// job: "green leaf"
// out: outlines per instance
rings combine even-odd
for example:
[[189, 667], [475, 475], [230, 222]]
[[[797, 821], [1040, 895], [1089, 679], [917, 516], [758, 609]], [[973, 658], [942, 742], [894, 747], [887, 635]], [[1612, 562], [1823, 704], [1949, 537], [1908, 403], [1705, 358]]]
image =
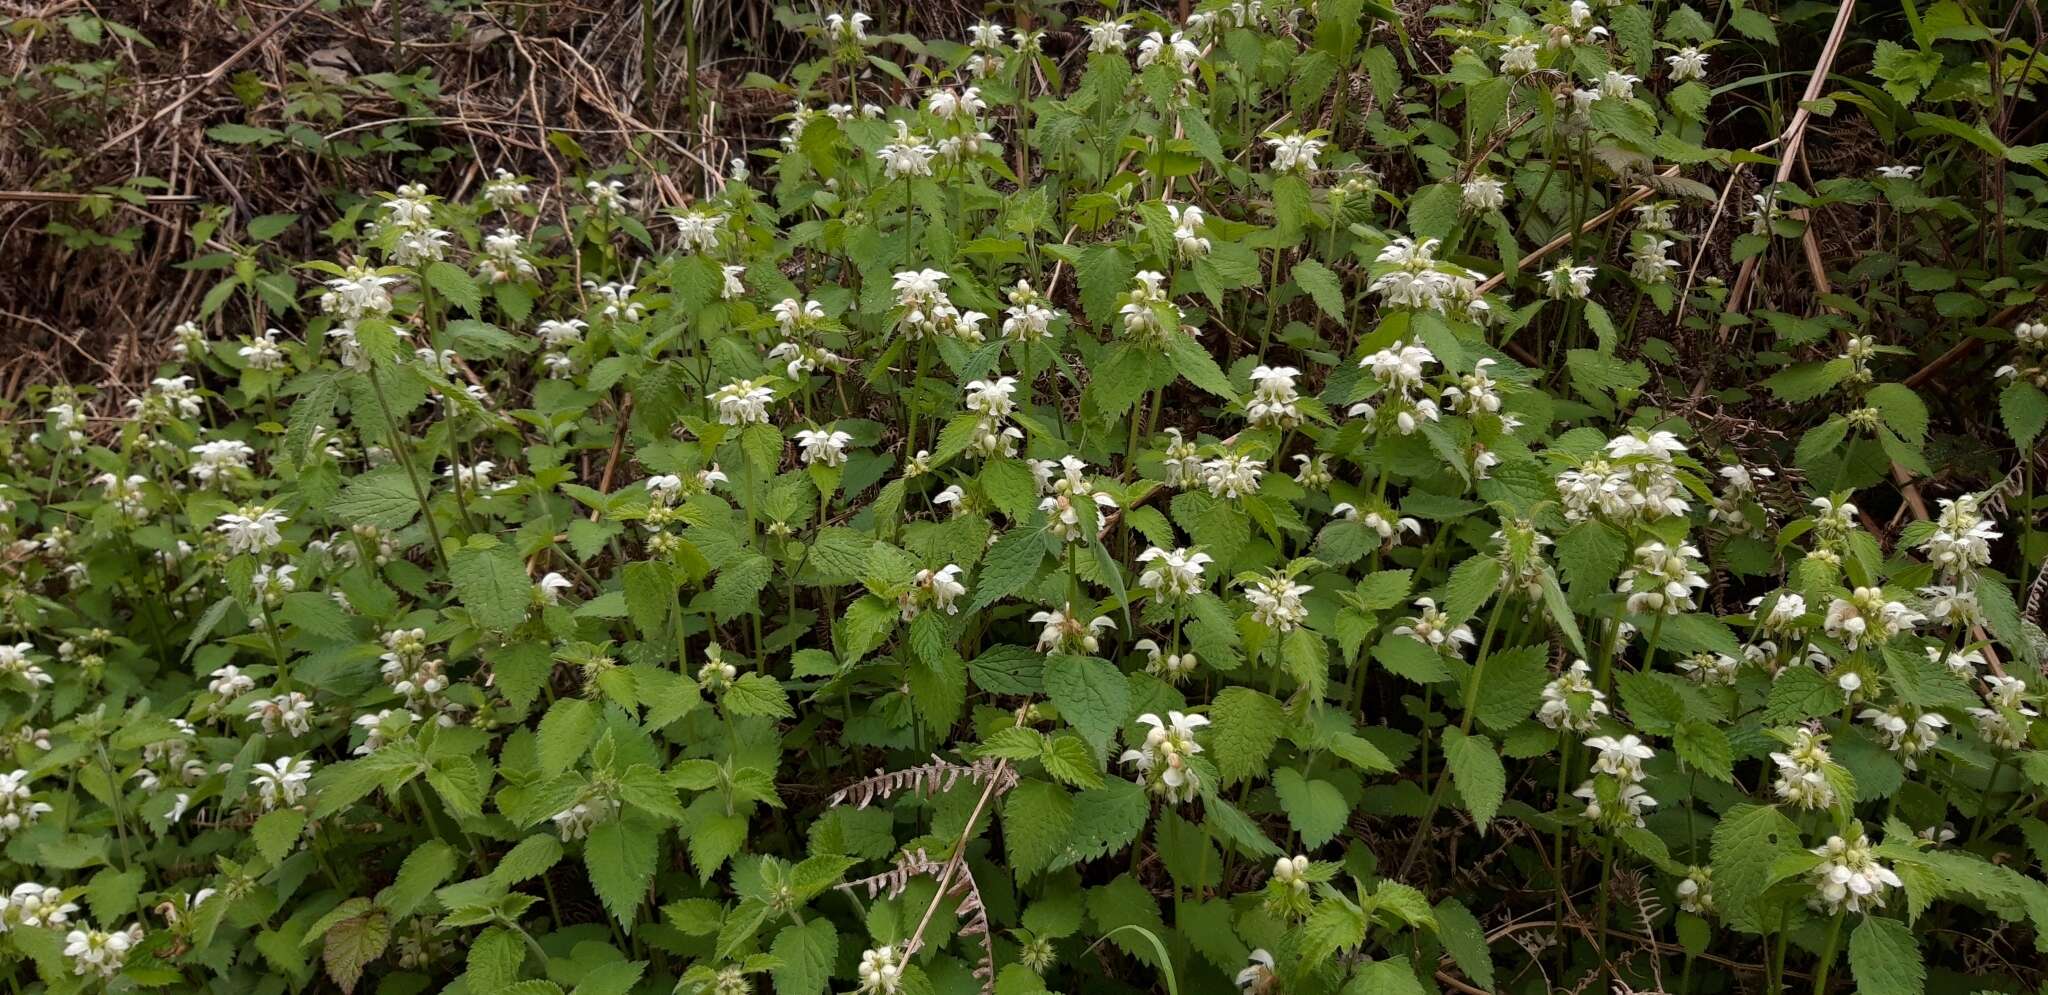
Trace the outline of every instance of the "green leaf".
[[1713, 830], [1711, 849], [1716, 905], [1732, 927], [1755, 934], [1775, 926], [1775, 918], [1765, 917], [1761, 899], [1770, 879], [1772, 866], [1781, 855], [1805, 853], [1798, 827], [1772, 806], [1739, 805], [1727, 811]]
[[354, 477], [323, 510], [335, 520], [353, 525], [365, 524], [389, 531], [400, 529], [410, 524], [420, 511], [420, 503], [403, 469], [396, 467], [385, 467]]
[[367, 966], [382, 955], [391, 937], [392, 932], [389, 919], [382, 910], [374, 910], [335, 923], [327, 928], [323, 938], [323, 961], [327, 975], [344, 993], [352, 992]]
[[1433, 907], [1433, 912], [1437, 925], [1437, 935], [1459, 969], [1480, 988], [1490, 990], [1494, 988], [1494, 969], [1485, 932], [1477, 918], [1462, 904], [1453, 898], [1446, 898]]
[[1214, 757], [1223, 784], [1231, 784], [1264, 772], [1268, 755], [1288, 727], [1285, 712], [1280, 702], [1254, 688], [1232, 686], [1219, 691], [1211, 705], [1208, 749]]
[[425, 271], [425, 279], [432, 289], [473, 317], [480, 317], [482, 304], [481, 292], [473, 278], [461, 268], [445, 261], [436, 261], [429, 264]]
[[1040, 758], [1048, 773], [1068, 784], [1084, 788], [1097, 788], [1104, 783], [1103, 776], [1097, 765], [1097, 759], [1087, 744], [1079, 736], [1064, 734], [1044, 739]]
[[550, 776], [564, 773], [581, 758], [597, 735], [600, 717], [598, 707], [590, 701], [578, 698], [563, 698], [554, 703], [538, 724], [537, 755], [541, 770]]
[[1048, 865], [1068, 841], [1069, 832], [1074, 822], [1074, 797], [1056, 785], [1042, 781], [1025, 780], [1019, 783], [1004, 799], [1003, 816], [1003, 833], [1006, 856], [1020, 876], [1033, 875]]
[[838, 949], [837, 931], [830, 920], [819, 915], [804, 924], [787, 926], [777, 934], [769, 951], [780, 963], [771, 971], [776, 995], [816, 995], [826, 987]]
[[659, 846], [654, 828], [625, 819], [614, 819], [594, 826], [585, 842], [584, 863], [591, 883], [606, 908], [628, 933], [632, 932], [639, 904], [644, 897], [653, 878]]
[[465, 548], [457, 551], [450, 561], [450, 578], [461, 601], [481, 628], [508, 631], [523, 622], [534, 600], [534, 588], [517, 556], [509, 547], [498, 546], [487, 549]]
[[1046, 692], [1064, 719], [1078, 731], [1100, 755], [1128, 716], [1130, 691], [1126, 678], [1114, 665], [1105, 660], [1057, 654], [1048, 660], [1045, 672]]
[[2004, 388], [2000, 395], [1999, 405], [2002, 422], [2008, 433], [2022, 449], [2030, 448], [2048, 424], [2048, 396], [2032, 384], [2021, 380], [2016, 380]]
[[1862, 918], [1849, 939], [1849, 961], [1860, 995], [1924, 995], [1926, 970], [1914, 931], [1901, 921], [1869, 915]]
[[1029, 528], [1015, 528], [1000, 537], [985, 556], [975, 583], [975, 598], [970, 608], [977, 611], [1025, 588], [1035, 576], [1046, 555], [1045, 534]]
[[1282, 768], [1274, 773], [1273, 784], [1290, 824], [1301, 837], [1304, 845], [1312, 850], [1334, 838], [1344, 828], [1350, 812], [1349, 804], [1335, 786], [1326, 781], [1306, 778], [1294, 768]]
[[1331, 317], [1340, 321], [1345, 318], [1345, 298], [1341, 284], [1336, 274], [1317, 261], [1305, 258], [1295, 264], [1291, 274], [1295, 283], [1307, 293], [1321, 310]]
[[1498, 811], [1505, 795], [1507, 784], [1505, 769], [1490, 740], [1478, 734], [1467, 735], [1446, 728], [1444, 738], [1444, 754], [1453, 785], [1462, 801], [1482, 830]]
[[794, 718], [794, 713], [785, 690], [776, 678], [760, 672], [752, 672], [741, 676], [724, 691], [720, 700], [724, 708], [737, 716], [753, 716], [773, 718]]
[[1228, 402], [1236, 402], [1238, 397], [1228, 377], [1203, 345], [1192, 337], [1176, 333], [1166, 336], [1166, 350], [1169, 358], [1177, 372], [1195, 386]]

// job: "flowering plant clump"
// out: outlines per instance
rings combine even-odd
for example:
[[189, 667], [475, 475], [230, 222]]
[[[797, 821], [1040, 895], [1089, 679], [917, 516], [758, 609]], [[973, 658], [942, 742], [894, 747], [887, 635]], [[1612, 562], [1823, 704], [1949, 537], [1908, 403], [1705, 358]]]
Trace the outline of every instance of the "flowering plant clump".
[[[1764, 186], [1748, 223], [1735, 216], [1766, 153], [1714, 144], [1767, 93], [1747, 49], [1795, 26], [1756, 8], [1581, 2], [1395, 10], [1361, 0], [1205, 0], [1176, 12], [1022, 4], [1034, 16], [924, 39], [854, 8], [784, 14], [815, 48], [777, 86], [778, 131], [723, 168], [609, 168], [569, 155], [552, 178], [422, 156], [406, 182], [342, 211], [248, 317], [208, 292], [134, 389], [49, 383], [0, 432], [0, 965], [22, 992], [159, 990], [774, 995], [1055, 992], [1782, 991], [1845, 966], [1859, 991], [2035, 990], [2048, 948], [2048, 763], [2035, 446], [2048, 422], [2039, 260], [2014, 261], [2043, 223], [2040, 147], [1981, 133], [2012, 164], [1996, 210], [1906, 167]], [[1977, 116], [1905, 108], [1950, 91], [2028, 103], [2048, 72], [2030, 53], [1967, 54], [1982, 78], [1928, 85], [1960, 42], [2004, 38], [1952, 3], [1909, 17], [1918, 48], [1880, 41], [1870, 82], [1801, 101], [1799, 117], [1886, 113], [1883, 135], [1978, 134]], [[1818, 259], [1835, 244], [1803, 220], [1839, 201], [1972, 260], [2005, 317], [1929, 266], [1868, 253], [1797, 314], [1753, 307], [1755, 259]], [[1930, 335], [1937, 315], [1995, 354], [2003, 440], [1943, 429], [1886, 332]], [[1751, 391], [1674, 373], [1678, 336], [1755, 346], [1777, 370]], [[1903, 287], [1940, 290], [1929, 308], [1877, 312], [1858, 302]], [[1929, 229], [1999, 219], [1983, 253]]]

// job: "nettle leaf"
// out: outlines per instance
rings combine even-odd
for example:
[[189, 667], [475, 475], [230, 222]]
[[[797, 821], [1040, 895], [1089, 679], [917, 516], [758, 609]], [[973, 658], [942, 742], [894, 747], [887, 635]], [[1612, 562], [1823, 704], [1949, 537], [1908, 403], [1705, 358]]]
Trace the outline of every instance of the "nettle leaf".
[[1044, 678], [1047, 695], [1059, 709], [1062, 718], [1079, 732], [1098, 754], [1103, 754], [1129, 715], [1130, 688], [1126, 679], [1113, 663], [1096, 658], [1056, 655], [1048, 658]]
[[1478, 734], [1467, 735], [1446, 728], [1444, 738], [1444, 757], [1459, 798], [1483, 830], [1499, 809], [1504, 798], [1507, 785], [1505, 769], [1490, 740]]
[[1282, 768], [1274, 773], [1273, 784], [1290, 824], [1301, 837], [1304, 845], [1311, 849], [1319, 847], [1337, 835], [1345, 825], [1350, 811], [1349, 804], [1335, 786], [1326, 781], [1306, 778], [1294, 768]]
[[1733, 928], [1756, 934], [1776, 925], [1775, 912], [1767, 911], [1762, 899], [1771, 879], [1773, 866], [1780, 857], [1806, 853], [1797, 827], [1774, 806], [1738, 805], [1725, 813], [1713, 831], [1711, 848], [1716, 904]]
[[1313, 299], [1318, 307], [1332, 318], [1343, 320], [1345, 313], [1345, 298], [1339, 278], [1326, 267], [1313, 259], [1302, 259], [1294, 265], [1291, 275], [1296, 284]]
[[488, 548], [465, 548], [457, 551], [450, 559], [450, 577], [463, 604], [482, 627], [499, 630], [512, 629], [524, 621], [535, 596], [535, 589], [517, 557], [508, 547], [495, 546]]
[[1859, 992], [1865, 995], [1921, 995], [1925, 991], [1926, 969], [1918, 945], [1918, 939], [1911, 928], [1900, 921], [1873, 916], [1864, 916], [1849, 937], [1848, 952], [1850, 964]]
[[820, 916], [800, 925], [790, 925], [778, 932], [769, 950], [778, 962], [772, 973], [776, 995], [814, 995], [827, 988], [833, 963], [837, 956], [839, 941], [836, 929], [830, 920]]
[[1281, 702], [1255, 689], [1233, 685], [1220, 691], [1211, 705], [1209, 716], [1212, 723], [1207, 738], [1209, 752], [1213, 755], [1224, 784], [1234, 783], [1265, 771], [1267, 758], [1287, 729], [1287, 718]]

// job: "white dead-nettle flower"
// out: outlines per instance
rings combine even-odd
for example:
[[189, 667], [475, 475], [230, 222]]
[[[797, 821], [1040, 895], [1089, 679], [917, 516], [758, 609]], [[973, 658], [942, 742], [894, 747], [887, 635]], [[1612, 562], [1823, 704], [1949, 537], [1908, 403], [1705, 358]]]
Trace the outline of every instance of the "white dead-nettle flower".
[[502, 168], [495, 169], [493, 178], [485, 183], [482, 192], [483, 199], [492, 207], [501, 210], [525, 202], [531, 194], [531, 187], [519, 177]]
[[583, 320], [571, 318], [564, 320], [543, 320], [537, 327], [537, 333], [549, 349], [561, 349], [581, 343], [584, 331], [589, 327]]
[[2028, 704], [2026, 686], [2019, 678], [1992, 674], [1984, 677], [1986, 706], [1970, 708], [1979, 736], [1991, 745], [2004, 750], [2019, 750], [2027, 744], [2032, 719], [2038, 717], [2039, 712]]
[[1505, 203], [1505, 182], [1499, 179], [1483, 173], [1471, 177], [1462, 184], [1461, 197], [1464, 208], [1471, 211], [1487, 211], [1501, 209]]
[[792, 335], [814, 327], [827, 317], [822, 304], [814, 300], [799, 300], [795, 298], [784, 298], [770, 309], [783, 335]]
[[384, 316], [393, 305], [388, 287], [398, 282], [398, 277], [381, 273], [373, 269], [359, 265], [350, 265], [341, 275], [324, 281], [328, 289], [319, 300], [323, 313], [348, 321]]
[[261, 371], [270, 371], [282, 368], [286, 362], [286, 355], [275, 339], [283, 332], [275, 328], [267, 328], [260, 337], [251, 338], [246, 345], [238, 349], [238, 354], [248, 368]]
[[1625, 782], [1640, 782], [1644, 776], [1641, 763], [1655, 757], [1655, 751], [1632, 733], [1620, 737], [1600, 736], [1587, 739], [1583, 745], [1597, 754], [1590, 769], [1597, 774], [1606, 774]]
[[1303, 623], [1307, 617], [1307, 609], [1301, 598], [1314, 590], [1311, 586], [1300, 583], [1284, 572], [1276, 571], [1259, 577], [1244, 587], [1244, 594], [1252, 609], [1252, 618], [1279, 633], [1286, 633]]
[[1328, 455], [1320, 453], [1312, 456], [1308, 454], [1296, 454], [1292, 457], [1298, 465], [1294, 479], [1305, 488], [1312, 491], [1320, 491], [1330, 486], [1335, 478], [1328, 465]]
[[448, 241], [452, 236], [448, 230], [433, 228], [406, 228], [399, 232], [390, 254], [391, 261], [399, 266], [416, 267], [444, 259], [448, 248]]
[[1602, 98], [1627, 100], [1633, 98], [1633, 86], [1641, 81], [1640, 77], [1615, 70], [1608, 70], [1599, 83], [1599, 91]]
[[1538, 67], [1537, 58], [1540, 45], [1535, 40], [1524, 35], [1518, 35], [1509, 39], [1502, 47], [1499, 59], [1500, 72], [1504, 75], [1523, 75], [1535, 71]]
[[275, 734], [281, 730], [294, 737], [305, 735], [311, 728], [313, 700], [302, 692], [292, 691], [272, 696], [254, 699], [247, 703], [247, 720], [259, 724], [265, 734]]
[[860, 991], [866, 995], [896, 995], [900, 987], [903, 966], [894, 946], [885, 946], [863, 951], [858, 969]]
[[1982, 514], [1980, 495], [1966, 495], [1957, 499], [1939, 499], [1941, 510], [1936, 520], [1936, 529], [1920, 544], [1929, 561], [1941, 576], [1953, 582], [1963, 582], [1978, 570], [1989, 565], [1991, 559], [1990, 542], [2002, 537], [1995, 524]]
[[[1069, 454], [1056, 463], [1050, 460], [1034, 462], [1034, 470], [1041, 481], [1041, 489], [1047, 492], [1038, 509], [1048, 516], [1050, 530], [1065, 541], [1076, 542], [1083, 538], [1080, 508], [1085, 502], [1095, 505], [1098, 522], [1103, 510], [1117, 508], [1116, 498], [1099, 489], [1085, 476], [1086, 464]], [[1060, 472], [1054, 477], [1054, 469]]]
[[800, 459], [807, 465], [823, 462], [827, 467], [837, 467], [844, 464], [846, 457], [846, 447], [852, 440], [852, 436], [845, 431], [799, 430], [794, 435], [800, 447]]
[[55, 927], [66, 924], [71, 914], [79, 910], [77, 904], [64, 900], [62, 888], [47, 886], [32, 881], [17, 884], [10, 893], [0, 897], [0, 932], [4, 932], [14, 926]]
[[1868, 707], [1858, 713], [1858, 717], [1872, 726], [1887, 749], [1899, 755], [1905, 770], [1917, 770], [1916, 756], [1932, 749], [1939, 741], [1943, 730], [1949, 724], [1946, 718], [1935, 712], [1919, 712], [1910, 716], [1896, 708]]
[[612, 819], [620, 809], [620, 801], [600, 792], [588, 792], [567, 808], [554, 814], [550, 817], [560, 838], [565, 842], [586, 838], [593, 828]]
[[1141, 575], [1137, 583], [1155, 597], [1170, 600], [1188, 597], [1202, 590], [1204, 569], [1213, 559], [1206, 553], [1182, 547], [1168, 550], [1153, 545], [1141, 553], [1137, 562], [1149, 565]]
[[535, 584], [539, 596], [545, 604], [558, 604], [563, 593], [574, 589], [574, 582], [559, 572], [551, 571]]
[[855, 11], [849, 15], [836, 12], [826, 14], [824, 18], [824, 30], [827, 37], [836, 41], [858, 43], [866, 38], [866, 25], [872, 22], [872, 17], [864, 12]]
[[24, 641], [11, 644], [0, 644], [0, 676], [13, 676], [19, 678], [32, 688], [52, 685], [55, 679], [38, 665], [29, 654], [35, 649], [33, 643]]
[[1042, 653], [1062, 652], [1081, 655], [1093, 655], [1100, 650], [1099, 632], [1116, 628], [1114, 622], [1106, 616], [1098, 616], [1085, 622], [1076, 615], [1072, 603], [1067, 603], [1057, 610], [1035, 612], [1028, 621], [1042, 626], [1037, 648]]
[[1674, 888], [1680, 910], [1696, 915], [1710, 915], [1715, 911], [1711, 867], [1689, 866], [1685, 875]]
[[1882, 589], [1871, 587], [1856, 587], [1849, 598], [1833, 598], [1822, 624], [1827, 634], [1842, 641], [1846, 649], [1855, 650], [1867, 645], [1881, 645], [1902, 631], [1910, 631], [1926, 618], [1898, 601], [1889, 600]]
[[1240, 990], [1257, 995], [1263, 995], [1272, 990], [1277, 980], [1274, 957], [1266, 950], [1262, 948], [1252, 951], [1248, 958], [1249, 964], [1236, 975], [1235, 983]]
[[1655, 806], [1657, 801], [1641, 783], [1610, 778], [1604, 780], [1613, 792], [1613, 806], [1605, 805], [1601, 798], [1602, 778], [1588, 779], [1573, 791], [1573, 795], [1586, 801], [1584, 816], [1590, 821], [1612, 828], [1631, 826], [1641, 829], [1645, 824], [1645, 811]]
[[526, 256], [524, 238], [512, 229], [501, 227], [483, 238], [484, 253], [477, 261], [479, 275], [488, 282], [500, 283], [537, 277], [537, 269]]
[[720, 248], [720, 234], [728, 219], [724, 214], [706, 210], [694, 210], [678, 213], [672, 219], [678, 231], [680, 251], [707, 254], [715, 253]]
[[418, 716], [410, 710], [402, 708], [387, 708], [358, 716], [353, 724], [364, 731], [364, 741], [351, 750], [352, 755], [368, 756], [381, 749], [395, 738], [404, 735], [406, 730], [418, 721]]
[[1231, 499], [1253, 495], [1258, 492], [1260, 478], [1265, 471], [1262, 462], [1253, 456], [1241, 454], [1227, 454], [1202, 463], [1203, 483], [1213, 496]]
[[706, 397], [717, 405], [719, 422], [726, 425], [742, 425], [765, 424], [768, 419], [768, 404], [774, 400], [774, 390], [747, 378], [727, 384]]
[[1461, 653], [1461, 645], [1474, 645], [1476, 640], [1468, 625], [1456, 623], [1439, 608], [1433, 598], [1424, 597], [1414, 600], [1417, 615], [1404, 618], [1392, 631], [1395, 635], [1407, 636], [1433, 649], [1449, 653]]
[[1679, 265], [1678, 261], [1669, 257], [1668, 251], [1675, 243], [1669, 239], [1643, 236], [1635, 239], [1633, 247], [1629, 255], [1631, 276], [1645, 283], [1653, 285], [1668, 283]]
[[1146, 672], [1162, 678], [1170, 683], [1177, 684], [1186, 679], [1196, 667], [1198, 660], [1193, 652], [1176, 653], [1163, 651], [1156, 641], [1148, 638], [1139, 640], [1133, 644], [1134, 648], [1145, 653], [1147, 657]]
[[1669, 56], [1665, 60], [1670, 69], [1669, 78], [1673, 82], [1704, 79], [1709, 59], [1708, 55], [1696, 47], [1688, 46]]
[[1928, 615], [1932, 620], [1954, 626], [1981, 624], [1984, 620], [1984, 613], [1976, 591], [1970, 588], [1953, 585], [1931, 585], [1920, 588], [1917, 592], [1926, 603]]
[[1309, 890], [1310, 884], [1308, 877], [1310, 861], [1306, 855], [1297, 854], [1291, 857], [1284, 856], [1276, 859], [1272, 872], [1273, 880], [1294, 891], [1305, 892]]
[[1489, 356], [1475, 360], [1473, 372], [1460, 376], [1457, 384], [1443, 388], [1441, 399], [1456, 413], [1468, 416], [1500, 413], [1502, 403], [1497, 383], [1488, 374], [1488, 369], [1496, 364]]
[[1786, 750], [1769, 754], [1780, 772], [1773, 789], [1779, 799], [1802, 809], [1814, 810], [1832, 807], [1838, 797], [1829, 773], [1833, 763], [1826, 747], [1826, 736], [1810, 728], [1800, 727], [1791, 734]]
[[1254, 388], [1250, 399], [1247, 403], [1247, 418], [1254, 427], [1292, 428], [1300, 423], [1299, 398], [1295, 384], [1300, 372], [1297, 368], [1285, 366], [1275, 367], [1259, 365], [1250, 373]]
[[250, 579], [251, 592], [264, 602], [275, 605], [287, 594], [292, 593], [296, 586], [294, 577], [297, 567], [288, 563], [273, 567], [267, 564], [258, 568]]
[[1318, 168], [1317, 158], [1324, 150], [1324, 142], [1300, 133], [1291, 133], [1268, 138], [1265, 143], [1272, 153], [1272, 164], [1274, 171], [1282, 173], [1296, 173], [1306, 176], [1314, 175]]
[[615, 179], [607, 181], [588, 180], [585, 184], [585, 193], [592, 206], [602, 213], [611, 214], [622, 214], [635, 209], [639, 206], [636, 200], [625, 195], [625, 185], [622, 180]]
[[1171, 301], [1165, 286], [1165, 274], [1145, 269], [1135, 275], [1137, 286], [1127, 293], [1119, 310], [1124, 331], [1127, 336], [1149, 345], [1162, 345], [1182, 327], [1183, 313]]
[[1879, 177], [1884, 179], [1909, 181], [1915, 179], [1923, 168], [1916, 165], [1895, 165], [1881, 165], [1876, 168]]
[[1195, 41], [1182, 32], [1173, 32], [1169, 37], [1156, 30], [1147, 34], [1139, 43], [1136, 64], [1141, 70], [1165, 58], [1184, 75], [1192, 72], [1201, 57], [1201, 50]]
[[1181, 488], [1203, 486], [1203, 462], [1198, 454], [1200, 449], [1196, 444], [1185, 439], [1179, 428], [1169, 427], [1163, 431], [1169, 439], [1162, 455], [1166, 483], [1170, 486]]
[[255, 688], [255, 681], [234, 665], [225, 665], [211, 672], [207, 690], [218, 698], [224, 704], [247, 693]]
[[143, 939], [145, 932], [138, 922], [124, 929], [107, 932], [89, 926], [69, 931], [65, 938], [64, 957], [69, 958], [74, 976], [99, 978], [104, 983], [120, 974], [133, 947]]
[[1636, 231], [1645, 234], [1667, 234], [1676, 230], [1675, 218], [1678, 205], [1671, 201], [1647, 201], [1633, 208], [1636, 218]]
[[51, 804], [34, 800], [30, 783], [31, 774], [23, 768], [0, 774], [0, 842], [6, 841], [22, 830], [34, 826], [44, 815], [53, 811]]
[[305, 797], [309, 780], [316, 765], [313, 760], [284, 756], [271, 763], [257, 763], [253, 765], [254, 774], [250, 783], [257, 791], [260, 806], [266, 811], [295, 805]]
[[971, 119], [986, 111], [986, 104], [980, 94], [979, 88], [970, 86], [957, 91], [950, 88], [942, 88], [932, 91], [927, 100], [927, 110], [934, 116], [943, 120], [952, 120], [960, 118]]
[[1538, 274], [1550, 299], [1583, 299], [1588, 296], [1592, 279], [1597, 275], [1597, 268], [1589, 265], [1576, 265], [1568, 256], [1558, 266]]
[[883, 166], [885, 176], [889, 179], [926, 176], [932, 175], [931, 161], [938, 152], [935, 148], [905, 133], [901, 135], [899, 141], [884, 145], [876, 153]]
[[1733, 686], [1739, 674], [1742, 662], [1731, 655], [1701, 651], [1680, 659], [1677, 663], [1678, 668], [1695, 682], [1707, 687], [1724, 687]]
[[1199, 205], [1183, 205], [1167, 204], [1166, 210], [1174, 226], [1173, 235], [1178, 253], [1184, 261], [1206, 256], [1211, 251], [1211, 241], [1203, 235], [1206, 223], [1205, 213]]
[[902, 621], [910, 621], [929, 606], [951, 614], [958, 614], [957, 599], [967, 591], [959, 579], [963, 569], [956, 564], [949, 564], [937, 570], [920, 569], [915, 576], [911, 588], [899, 596], [899, 607]]
[[1200, 791], [1200, 778], [1187, 761], [1204, 750], [1194, 736], [1198, 729], [1210, 723], [1206, 717], [1171, 711], [1164, 720], [1152, 712], [1138, 716], [1137, 722], [1150, 728], [1141, 746], [1126, 750], [1119, 758], [1120, 763], [1131, 764], [1141, 775], [1148, 790], [1162, 796], [1170, 803], [1180, 803], [1192, 800]]
[[1710, 586], [1700, 571], [1699, 550], [1687, 543], [1673, 548], [1660, 541], [1651, 541], [1636, 548], [1634, 564], [1619, 576], [1617, 593], [1627, 593], [1627, 609], [1634, 613], [1675, 615], [1695, 609], [1694, 592]]
[[1131, 26], [1121, 18], [1095, 20], [1083, 18], [1082, 22], [1089, 40], [1089, 53], [1094, 54], [1122, 54], [1127, 48], [1127, 36]]
[[1410, 391], [1419, 387], [1428, 367], [1437, 364], [1438, 360], [1430, 349], [1418, 342], [1413, 343], [1397, 340], [1389, 346], [1362, 359], [1359, 364], [1361, 368], [1368, 369], [1375, 380], [1393, 390]]
[[966, 384], [966, 408], [988, 419], [1001, 419], [1007, 417], [1017, 409], [1014, 398], [1017, 382], [1015, 377], [1001, 376], [988, 380], [975, 380]]
[[1823, 846], [1814, 848], [1809, 852], [1824, 859], [1808, 873], [1807, 880], [1815, 891], [1808, 902], [1819, 911], [1832, 915], [1844, 912], [1867, 913], [1883, 908], [1888, 890], [1904, 884], [1891, 868], [1878, 861], [1875, 854], [1875, 847], [1859, 826], [1854, 829], [1854, 839], [1846, 839], [1840, 835], [1831, 836]]
[[288, 523], [289, 518], [277, 510], [260, 506], [245, 506], [234, 512], [220, 515], [216, 520], [216, 531], [226, 539], [230, 555], [245, 553], [261, 553], [280, 545], [282, 538], [278, 530], [281, 525]]
[[721, 298], [727, 300], [734, 300], [746, 294], [746, 287], [740, 277], [747, 271], [745, 265], [733, 264], [722, 265], [722, 279]]
[[645, 316], [645, 309], [641, 303], [631, 299], [637, 285], [621, 282], [609, 282], [601, 284], [587, 279], [584, 284], [585, 290], [600, 302], [599, 315], [605, 319], [629, 323], [637, 323]]
[[1574, 660], [1568, 668], [1544, 687], [1535, 717], [1544, 725], [1552, 729], [1583, 733], [1596, 729], [1600, 718], [1611, 713], [1604, 694], [1594, 686], [1589, 665], [1583, 660]]
[[178, 360], [185, 361], [204, 355], [208, 349], [204, 331], [196, 322], [187, 320], [179, 323], [172, 330], [173, 339], [172, 354]]

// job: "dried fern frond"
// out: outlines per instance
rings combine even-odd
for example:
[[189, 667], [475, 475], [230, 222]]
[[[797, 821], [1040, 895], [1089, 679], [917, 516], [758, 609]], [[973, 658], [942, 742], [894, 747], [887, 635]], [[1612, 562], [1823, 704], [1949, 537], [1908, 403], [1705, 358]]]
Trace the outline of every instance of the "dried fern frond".
[[828, 800], [828, 807], [837, 807], [851, 801], [862, 810], [878, 799], [886, 800], [899, 792], [910, 791], [926, 797], [949, 791], [963, 780], [978, 785], [986, 786], [993, 783], [997, 794], [1005, 793], [1018, 782], [1016, 773], [999, 760], [985, 758], [966, 765], [947, 761], [934, 754], [931, 763], [891, 772], [878, 768], [873, 776], [855, 782], [834, 793]]

